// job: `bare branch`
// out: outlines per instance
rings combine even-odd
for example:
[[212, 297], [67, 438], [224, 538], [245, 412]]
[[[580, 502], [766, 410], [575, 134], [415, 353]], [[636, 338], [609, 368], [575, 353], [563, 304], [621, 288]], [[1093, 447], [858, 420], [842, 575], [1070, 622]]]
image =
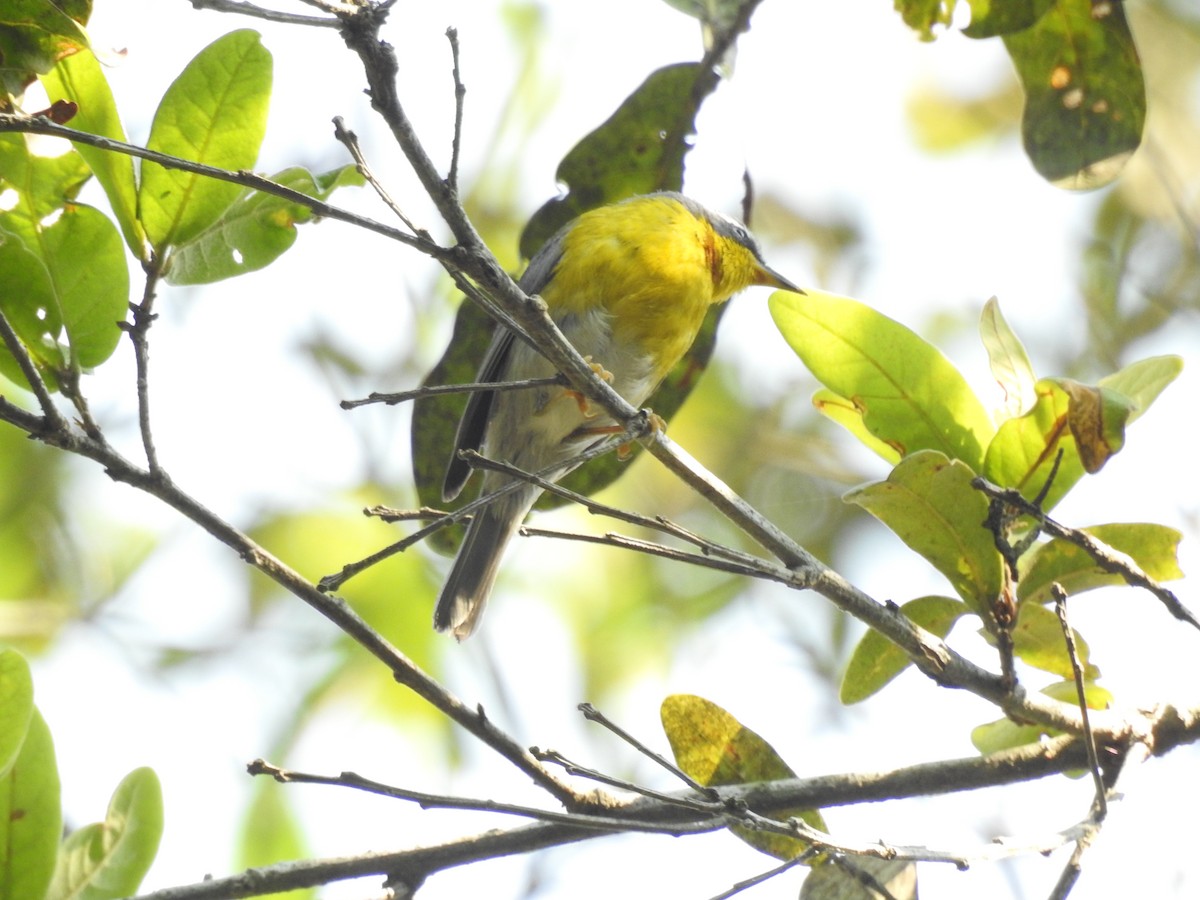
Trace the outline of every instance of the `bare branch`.
[[339, 23], [336, 18], [312, 16], [288, 13], [258, 6], [242, 0], [189, 0], [196, 10], [208, 10], [225, 13], [238, 14], [269, 21], [292, 25], [337, 28]]
[[453, 63], [452, 72], [455, 90], [455, 115], [451, 161], [446, 182], [448, 187], [454, 194], [458, 194], [458, 173], [461, 147], [464, 105], [466, 90], [461, 78], [458, 33], [456, 28], [449, 26], [445, 34], [450, 45]]
[[44, 429], [63, 433], [69, 429], [69, 425], [58, 409], [45, 382], [6, 316], [0, 310], [0, 338], [9, 352], [13, 356], [36, 398], [42, 410], [44, 420], [35, 431], [40, 432]]
[[995, 486], [980, 476], [972, 480], [972, 486], [990, 498], [1008, 505], [1035, 520], [1046, 533], [1071, 542], [1087, 553], [1101, 569], [1122, 578], [1130, 585], [1143, 588], [1154, 595], [1174, 617], [1200, 629], [1200, 621], [1192, 611], [1186, 608], [1173, 592], [1150, 577], [1132, 558], [1110, 547], [1086, 532], [1065, 526], [1051, 518], [1035, 504], [1028, 501], [1016, 490]]
[[1088, 753], [1088, 760], [1095, 787], [1094, 803], [1096, 820], [1103, 820], [1107, 812], [1106, 788], [1100, 768], [1094, 737], [1090, 724], [1085, 682], [1073, 631], [1069, 623], [1066, 607], [1067, 593], [1057, 582], [1052, 585], [1052, 592], [1068, 655], [1071, 663], [1083, 727], [1082, 738]]
[[345, 128], [343, 119], [338, 115], [332, 119], [335, 129], [335, 138], [346, 147], [354, 160], [358, 171], [376, 192], [380, 198], [395, 214], [415, 236], [424, 241], [433, 243], [433, 238], [427, 230], [417, 227], [407, 216], [375, 176], [364, 155], [355, 133]]
[[472, 383], [424, 386], [413, 390], [391, 393], [372, 392], [367, 398], [356, 400], [342, 400], [339, 405], [343, 409], [348, 410], [375, 403], [393, 405], [437, 395], [493, 391], [517, 390], [553, 386], [564, 386], [568, 383], [561, 375], [517, 381]]

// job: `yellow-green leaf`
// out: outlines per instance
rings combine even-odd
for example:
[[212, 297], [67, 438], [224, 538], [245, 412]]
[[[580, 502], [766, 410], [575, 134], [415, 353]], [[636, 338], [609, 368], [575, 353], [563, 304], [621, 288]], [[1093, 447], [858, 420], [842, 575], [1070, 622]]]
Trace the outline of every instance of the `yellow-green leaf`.
[[[1089, 554], [1075, 544], [1064, 539], [1055, 538], [1034, 548], [1021, 561], [1022, 574], [1018, 586], [1018, 596], [1022, 604], [1048, 602], [1051, 598], [1051, 586], [1057, 582], [1070, 595], [1105, 586], [1125, 583], [1124, 579], [1099, 567]], [[1083, 530], [1117, 552], [1129, 556], [1150, 577], [1160, 581], [1177, 579], [1184, 576], [1178, 565], [1178, 546], [1182, 536], [1175, 528], [1149, 523], [1115, 523], [1088, 527]]]
[[[695, 695], [671, 695], [663, 700], [660, 711], [663, 726], [679, 769], [704, 786], [716, 786], [760, 782], [794, 777], [794, 772], [765, 740], [739, 722], [720, 706]], [[804, 852], [809, 845], [798, 839], [737, 826], [731, 830], [756, 849], [780, 859], [792, 859]], [[775, 813], [773, 818], [800, 817], [812, 827], [825, 831], [825, 825], [818, 810], [794, 809]]]
[[975, 473], [960, 461], [947, 459], [943, 454], [927, 450], [907, 457], [893, 469], [887, 480], [870, 484], [847, 493], [843, 499], [861, 506], [894, 531], [907, 545], [926, 559], [946, 577], [959, 595], [976, 613], [987, 616], [1002, 586], [1001, 561], [991, 533], [983, 524], [987, 514], [987, 501], [970, 485]]
[[1020, 416], [1029, 410], [1036, 401], [1035, 379], [1032, 366], [1024, 346], [1003, 317], [997, 300], [993, 297], [985, 304], [981, 318], [980, 329], [982, 341], [988, 354], [991, 372], [1004, 393], [1005, 409], [1009, 416]]
[[[878, 631], [872, 629], [867, 631], [853, 651], [840, 687], [840, 699], [845, 704], [857, 703], [875, 694], [910, 665], [911, 661], [904, 651]], [[931, 633], [943, 638], [947, 636], [955, 623], [970, 610], [963, 602], [949, 597], [930, 595], [910, 601], [901, 606], [901, 612], [915, 623]]]
[[[271, 54], [262, 46], [257, 31], [239, 30], [220, 37], [200, 52], [169, 87], [155, 113], [147, 149], [228, 170], [250, 169], [255, 163], [265, 131], [272, 76]], [[138, 196], [138, 216], [153, 247], [160, 252], [172, 245], [186, 243], [214, 222], [234, 201], [242, 189], [238, 185], [158, 165], [144, 161]]]
[[811, 290], [805, 295], [777, 291], [770, 299], [770, 308], [777, 327], [801, 360], [827, 388], [861, 411], [863, 424], [869, 432], [904, 456], [927, 448], [963, 462], [978, 472], [983, 462], [983, 450], [995, 432], [989, 416], [958, 370], [937, 349], [901, 324], [854, 300]]

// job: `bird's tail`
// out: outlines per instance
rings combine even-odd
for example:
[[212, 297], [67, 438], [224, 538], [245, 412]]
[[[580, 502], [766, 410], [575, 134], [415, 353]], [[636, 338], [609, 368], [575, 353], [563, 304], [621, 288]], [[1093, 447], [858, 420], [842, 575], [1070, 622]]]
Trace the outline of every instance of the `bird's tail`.
[[522, 503], [519, 490], [515, 495], [503, 498], [478, 512], [472, 520], [438, 600], [434, 615], [434, 627], [438, 632], [450, 631], [459, 642], [471, 635], [479, 623], [496, 578], [500, 560], [509, 541], [516, 532], [530, 504]]

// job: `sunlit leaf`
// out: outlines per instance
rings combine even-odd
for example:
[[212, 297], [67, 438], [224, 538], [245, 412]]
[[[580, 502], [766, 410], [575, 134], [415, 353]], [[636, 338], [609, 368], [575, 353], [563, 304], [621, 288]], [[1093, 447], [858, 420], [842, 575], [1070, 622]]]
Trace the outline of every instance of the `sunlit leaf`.
[[[1039, 604], [1026, 603], [1020, 605], [1017, 620], [1011, 632], [1014, 654], [1030, 666], [1067, 678], [1072, 677], [1073, 672], [1059, 618], [1055, 612]], [[1099, 676], [1099, 670], [1089, 664], [1089, 644], [1072, 628], [1079, 661], [1087, 678], [1094, 679]]]
[[857, 301], [811, 290], [805, 295], [777, 291], [769, 302], [777, 327], [804, 363], [825, 386], [861, 410], [864, 425], [872, 435], [893, 447], [902, 456], [926, 449], [938, 451], [979, 471], [984, 448], [994, 432], [989, 416], [960, 373], [939, 350], [902, 325]]
[[[971, 742], [981, 754], [995, 753], [1038, 742], [1045, 736], [1054, 736], [1061, 733], [1054, 729], [1032, 724], [1017, 724], [1007, 718], [975, 727], [971, 733]], [[1042, 689], [1040, 693], [1072, 706], [1078, 706], [1077, 691], [1073, 679], [1052, 684]], [[1091, 681], [1085, 681], [1085, 695], [1089, 709], [1105, 709], [1111, 705], [1113, 698], [1110, 692]]]
[[74, 364], [84, 368], [94, 367], [107, 360], [116, 348], [122, 333], [118, 324], [126, 318], [129, 299], [129, 272], [120, 235], [107, 216], [90, 206], [68, 205], [58, 219], [42, 230], [40, 248], [54, 286], [55, 298]]
[[863, 409], [844, 397], [826, 388], [822, 388], [813, 393], [812, 403], [820, 413], [843, 427], [866, 446], [893, 466], [901, 460], [901, 453], [897, 448], [875, 436], [867, 427], [864, 421]]
[[[1111, 707], [1114, 697], [1110, 691], [1089, 679], [1085, 678], [1084, 683], [1084, 693], [1088, 709], [1102, 710]], [[1071, 678], [1045, 686], [1040, 692], [1054, 699], [1077, 706], [1078, 702], [1078, 689], [1072, 677]]]
[[104, 821], [87, 825], [71, 833], [62, 846], [47, 900], [113, 900], [135, 894], [156, 855], [163, 830], [163, 804], [161, 787], [157, 775], [150, 768], [138, 768], [128, 774], [113, 793]]
[[[252, 169], [265, 131], [272, 76], [272, 61], [257, 32], [241, 29], [222, 36], [199, 52], [167, 90], [155, 114], [147, 149], [228, 170]], [[164, 167], [144, 161], [138, 195], [138, 215], [153, 247], [160, 252], [170, 245], [186, 243], [210, 225], [232, 204], [242, 190], [238, 185]]]
[[[102, 68], [90, 50], [83, 50], [62, 60], [41, 79], [51, 101], [66, 99], [77, 103], [78, 109], [70, 124], [74, 129], [125, 142], [126, 138], [112, 94]], [[144, 257], [144, 232], [137, 218], [137, 203], [133, 159], [127, 155], [78, 143], [73, 146], [87, 163], [104, 189], [127, 245], [137, 258]]]
[[[663, 726], [679, 768], [702, 785], [711, 787], [776, 780], [794, 777], [794, 772], [766, 741], [716, 704], [695, 695], [671, 695], [663, 700], [660, 711]], [[792, 859], [804, 852], [809, 845], [799, 839], [737, 827], [731, 828], [738, 836], [759, 850], [781, 859]], [[775, 813], [773, 817], [779, 819], [797, 817], [824, 832], [827, 828], [818, 810], [793, 809]]]
[[1019, 416], [1028, 411], [1036, 401], [1035, 378], [1030, 360], [1023, 344], [1010, 327], [1001, 312], [998, 301], [993, 296], [984, 306], [980, 327], [982, 341], [987, 352], [992, 373], [1004, 393], [1005, 407], [1009, 416]]
[[1132, 422], [1149, 409], [1162, 390], [1178, 377], [1184, 367], [1181, 357], [1168, 355], [1148, 358], [1129, 364], [1117, 372], [1099, 379], [1097, 386], [1110, 389], [1129, 399], [1133, 404], [1127, 424]]
[[1042, 509], [1051, 510], [1083, 475], [1083, 468], [1069, 425], [1069, 396], [1055, 382], [1044, 378], [1036, 384], [1036, 403], [1026, 415], [1009, 419], [1001, 425], [987, 450], [983, 474], [991, 483], [1018, 490], [1026, 500], [1032, 500], [1040, 494], [1053, 473], [1053, 480], [1042, 502]]
[[1140, 143], [1146, 112], [1145, 87], [1138, 54], [1120, 2], [1095, 2], [1091, 0], [1055, 0], [1051, 8], [1028, 29], [1006, 34], [1004, 40], [1027, 96], [1022, 128], [1025, 149], [1038, 173], [1055, 185], [1071, 189], [1091, 189], [1113, 181]]
[[24, 742], [34, 710], [32, 681], [28, 665], [20, 653], [10, 649], [0, 650], [0, 778], [4, 778], [13, 765]]
[[[912, 663], [909, 657], [901, 648], [874, 629], [869, 629], [853, 651], [841, 684], [839, 697], [842, 703], [849, 705], [864, 700], [878, 692]], [[917, 625], [939, 637], [945, 638], [959, 618], [971, 611], [959, 600], [942, 596], [931, 595], [915, 599], [901, 606], [900, 611]]]
[[962, 463], [933, 451], [923, 451], [907, 457], [896, 466], [886, 481], [873, 483], [846, 493], [845, 499], [864, 508], [890, 528], [907, 545], [923, 557], [942, 573], [973, 611], [985, 616], [1002, 587], [1001, 560], [990, 531], [983, 524], [987, 514], [987, 501], [970, 485], [975, 473]]
[[[1125, 583], [1121, 577], [1101, 569], [1089, 554], [1072, 542], [1057, 538], [1036, 547], [1022, 559], [1022, 574], [1018, 586], [1018, 596], [1022, 603], [1045, 603], [1051, 599], [1051, 586], [1057, 582], [1069, 596], [1099, 587]], [[1172, 580], [1184, 577], [1177, 560], [1178, 546], [1182, 536], [1177, 530], [1165, 526], [1146, 523], [1119, 523], [1093, 526], [1083, 530], [1119, 554], [1128, 556], [1150, 577], [1160, 581]]]
[[[176, 245], [167, 279], [174, 284], [194, 284], [209, 283], [260, 269], [271, 263], [293, 245], [297, 236], [296, 226], [312, 220], [315, 216], [309, 208], [271, 194], [245, 189], [234, 203], [206, 228], [186, 242]], [[352, 164], [316, 176], [302, 167], [294, 167], [270, 177], [272, 181], [324, 201], [339, 187], [364, 184], [364, 178]]]
[[52, 737], [43, 717], [35, 708], [32, 712], [16, 760], [0, 779], [0, 898], [7, 900], [23, 900], [43, 897], [52, 877], [62, 829], [60, 783]]

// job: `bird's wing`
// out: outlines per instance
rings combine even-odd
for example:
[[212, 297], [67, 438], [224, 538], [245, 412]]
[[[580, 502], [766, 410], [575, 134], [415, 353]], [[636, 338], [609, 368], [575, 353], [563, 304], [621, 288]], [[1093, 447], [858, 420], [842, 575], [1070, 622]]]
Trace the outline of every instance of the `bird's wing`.
[[[443, 482], [443, 498], [450, 501], [459, 495], [471, 473], [471, 467], [457, 455], [463, 450], [479, 450], [482, 445], [495, 393], [494, 391], [478, 391], [470, 394], [456, 433], [454, 447]], [[564, 229], [551, 238], [531, 260], [518, 284], [528, 294], [537, 294], [548, 284], [562, 255]], [[492, 340], [480, 366], [476, 380], [480, 383], [493, 383], [503, 380], [516, 334], [503, 325], [497, 323]]]

